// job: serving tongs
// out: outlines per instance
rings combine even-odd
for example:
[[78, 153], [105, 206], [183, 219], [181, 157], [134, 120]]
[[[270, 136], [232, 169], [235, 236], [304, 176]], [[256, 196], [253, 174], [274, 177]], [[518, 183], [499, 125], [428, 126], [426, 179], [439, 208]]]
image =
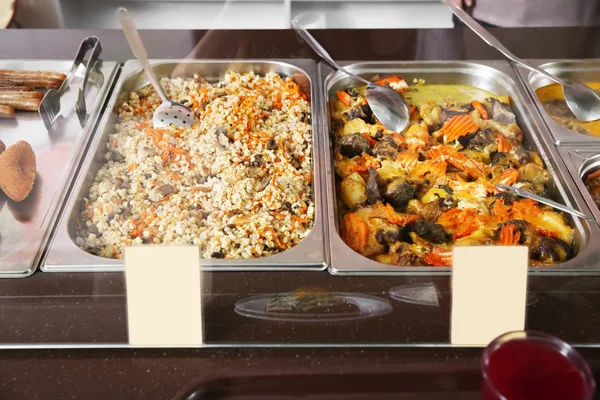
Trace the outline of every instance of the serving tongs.
[[[65, 117], [75, 108], [81, 126], [84, 127], [88, 117], [85, 99], [85, 93], [90, 72], [94, 67], [102, 50], [99, 39], [96, 37], [91, 36], [86, 38], [81, 42], [70, 71], [58, 90], [54, 89], [49, 89], [46, 93], [40, 105], [40, 114], [48, 131], [51, 131], [56, 123], [61, 117]], [[89, 55], [86, 60], [87, 53]]]
[[510, 186], [502, 184], [496, 184], [496, 188], [502, 191], [509, 192], [517, 195], [524, 198], [528, 198], [534, 200], [538, 202], [552, 207], [570, 214], [598, 225], [600, 226], [600, 222], [594, 218], [588, 216], [568, 206], [551, 200], [531, 193], [513, 186]]

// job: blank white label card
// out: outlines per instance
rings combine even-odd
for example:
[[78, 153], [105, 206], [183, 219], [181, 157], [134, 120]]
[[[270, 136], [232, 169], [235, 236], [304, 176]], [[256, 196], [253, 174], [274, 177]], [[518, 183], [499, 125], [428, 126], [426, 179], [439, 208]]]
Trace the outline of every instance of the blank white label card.
[[129, 342], [132, 346], [141, 347], [199, 347], [203, 344], [202, 321], [201, 275], [199, 247], [195, 246], [165, 245], [141, 245], [125, 247], [125, 265]]
[[469, 246], [465, 247], [455, 246], [453, 253], [451, 326], [451, 344], [458, 346], [485, 346], [498, 336], [509, 331], [524, 330], [525, 324], [528, 260], [528, 248], [524, 246]]

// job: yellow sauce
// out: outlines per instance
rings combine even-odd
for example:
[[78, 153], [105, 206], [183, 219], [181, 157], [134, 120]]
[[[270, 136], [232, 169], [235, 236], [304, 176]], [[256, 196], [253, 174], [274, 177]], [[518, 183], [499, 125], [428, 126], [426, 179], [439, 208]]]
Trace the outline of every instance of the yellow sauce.
[[422, 85], [411, 85], [407, 91], [401, 94], [409, 104], [419, 106], [428, 102], [440, 105], [447, 105], [452, 104], [457, 105], [466, 104], [476, 100], [482, 101], [487, 98], [495, 98], [504, 103], [510, 104], [509, 96], [500, 96], [484, 90], [470, 86], [462, 85], [440, 84], [426, 84]]
[[[586, 123], [579, 121], [573, 116], [568, 117], [553, 115], [547, 107], [549, 101], [555, 99], [564, 100], [562, 89], [559, 84], [553, 84], [536, 89], [536, 94], [549, 115], [558, 123], [574, 131], [595, 136], [600, 136], [600, 120]], [[596, 91], [600, 92], [600, 82], [586, 82], [585, 84]], [[564, 107], [566, 107], [566, 103], [564, 103]]]

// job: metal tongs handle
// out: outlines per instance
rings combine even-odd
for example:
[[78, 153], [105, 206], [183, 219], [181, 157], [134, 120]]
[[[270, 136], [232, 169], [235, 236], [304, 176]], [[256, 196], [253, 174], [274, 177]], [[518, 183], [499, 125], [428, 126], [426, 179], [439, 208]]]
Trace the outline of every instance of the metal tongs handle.
[[570, 207], [565, 205], [531, 193], [521, 189], [515, 187], [502, 184], [497, 184], [495, 187], [501, 190], [510, 192], [522, 197], [531, 199], [539, 202], [573, 215], [586, 220], [595, 224], [600, 225], [600, 221], [586, 215]]
[[131, 15], [124, 6], [117, 9], [117, 14], [124, 33], [134, 55], [138, 59], [152, 84], [164, 103], [170, 103], [170, 102], [154, 73], [147, 57], [147, 52]]
[[[39, 111], [43, 121], [48, 131], [53, 131], [58, 120], [65, 117], [75, 108], [83, 128], [85, 121], [85, 107], [84, 93], [89, 74], [100, 54], [101, 48], [97, 37], [86, 37], [80, 44], [72, 64], [71, 68], [60, 87], [57, 89], [48, 89], [45, 94], [40, 105]], [[71, 88], [78, 88], [79, 92], [74, 95], [62, 96]], [[91, 53], [86, 64], [85, 60], [87, 53]]]
[[79, 120], [82, 127], [85, 126], [87, 118], [87, 110], [85, 98], [86, 89], [90, 74], [99, 58], [102, 48], [99, 39], [94, 36], [85, 38], [81, 45], [86, 48], [86, 53], [92, 50], [85, 63], [85, 73], [83, 77], [83, 84], [79, 91], [76, 105], [76, 109]]
[[460, 7], [450, 0], [442, 0], [459, 19], [489, 45], [500, 52], [509, 59], [518, 64], [530, 70], [541, 74], [553, 81], [562, 85], [566, 84], [562, 80], [540, 68], [535, 67], [528, 62], [520, 58], [514, 54], [507, 48], [495, 37]]

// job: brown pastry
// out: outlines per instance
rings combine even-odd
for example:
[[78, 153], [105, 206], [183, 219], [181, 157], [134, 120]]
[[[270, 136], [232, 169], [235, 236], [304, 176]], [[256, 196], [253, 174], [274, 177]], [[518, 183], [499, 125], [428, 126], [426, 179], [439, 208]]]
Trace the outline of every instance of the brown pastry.
[[9, 98], [4, 98], [0, 95], [0, 105], [9, 106], [16, 110], [37, 111], [39, 108], [42, 99], [32, 98], [15, 98], [17, 97]]
[[32, 190], [36, 175], [36, 160], [35, 155], [30, 145], [24, 141], [20, 141], [15, 144], [7, 148], [0, 156], [0, 187], [9, 198], [18, 202], [24, 200]]
[[61, 85], [66, 77], [66, 75], [61, 73], [44, 71], [27, 71], [5, 70], [0, 70], [0, 86], [26, 86], [32, 88], [54, 88], [58, 89]]
[[13, 107], [10, 106], [0, 105], [0, 118], [14, 118], [15, 111]]

